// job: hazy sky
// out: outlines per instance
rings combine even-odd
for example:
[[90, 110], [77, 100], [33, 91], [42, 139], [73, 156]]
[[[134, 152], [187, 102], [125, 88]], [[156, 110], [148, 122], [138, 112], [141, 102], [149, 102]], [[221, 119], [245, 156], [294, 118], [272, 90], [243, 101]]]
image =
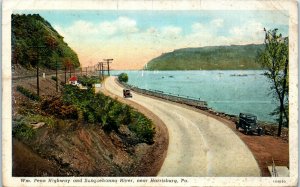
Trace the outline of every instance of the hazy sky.
[[113, 58], [112, 68], [117, 69], [141, 69], [147, 62], [163, 53], [171, 51], [180, 48], [238, 44], [262, 43], [264, 39], [264, 35], [263, 28], [272, 29], [277, 27], [284, 36], [288, 36], [288, 12], [278, 11], [219, 11], [221, 10], [207, 11], [202, 10], [196, 11], [115, 11], [61, 11], [52, 10], [50, 11], [26, 11], [21, 13], [38, 13], [43, 17], [63, 36], [65, 41], [77, 52], [80, 61], [83, 66], [93, 65], [105, 58]]

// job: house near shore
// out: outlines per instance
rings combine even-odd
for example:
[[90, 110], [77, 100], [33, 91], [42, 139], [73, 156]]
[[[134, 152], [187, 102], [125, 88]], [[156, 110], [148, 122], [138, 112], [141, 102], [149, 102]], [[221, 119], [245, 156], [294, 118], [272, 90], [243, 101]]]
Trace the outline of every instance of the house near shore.
[[78, 78], [76, 76], [72, 76], [68, 81], [68, 83], [72, 85], [76, 85], [76, 87], [79, 83], [78, 82]]

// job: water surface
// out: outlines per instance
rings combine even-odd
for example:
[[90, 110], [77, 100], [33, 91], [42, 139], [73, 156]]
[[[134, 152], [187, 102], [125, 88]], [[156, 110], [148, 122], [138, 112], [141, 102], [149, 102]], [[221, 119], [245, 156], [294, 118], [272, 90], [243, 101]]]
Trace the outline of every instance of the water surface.
[[264, 71], [258, 70], [249, 70], [235, 71], [229, 70], [231, 71], [113, 71], [112, 74], [117, 75], [122, 72], [126, 72], [129, 77], [128, 83], [141, 88], [159, 90], [165, 92], [189, 96], [199, 98], [207, 102], [209, 107], [210, 107], [217, 111], [224, 112], [237, 115], [241, 112], [251, 113], [257, 115], [259, 120], [268, 121], [274, 121], [274, 117], [269, 115], [276, 107], [276, 100], [273, 99], [270, 88], [271, 83], [268, 80], [263, 74]]

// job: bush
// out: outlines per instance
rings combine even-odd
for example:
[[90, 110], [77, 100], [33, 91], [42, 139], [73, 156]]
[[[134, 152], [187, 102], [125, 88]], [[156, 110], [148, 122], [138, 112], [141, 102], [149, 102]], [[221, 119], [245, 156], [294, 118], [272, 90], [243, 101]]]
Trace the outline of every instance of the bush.
[[122, 82], [128, 82], [128, 75], [126, 73], [122, 73], [118, 76], [118, 80]]
[[[117, 132], [120, 126], [123, 125], [127, 126], [136, 136], [139, 142], [142, 142], [150, 144], [153, 143], [153, 138], [155, 133], [155, 129], [153, 125], [152, 121], [147, 118], [142, 114], [136, 111], [129, 106], [121, 103], [116, 100], [104, 95], [101, 93], [94, 94], [93, 90], [91, 88], [86, 90], [80, 90], [78, 87], [70, 85], [65, 85], [63, 91], [63, 104], [59, 104], [58, 106], [63, 105], [71, 105], [76, 107], [79, 112], [78, 118], [85, 121], [89, 123], [96, 123], [100, 125], [104, 130], [109, 132], [113, 130]], [[49, 101], [49, 107], [51, 104], [51, 102], [56, 103], [53, 101]], [[54, 108], [53, 112], [60, 110]]]
[[51, 76], [51, 79], [55, 81], [57, 81], [57, 77], [55, 76]]
[[35, 131], [31, 127], [27, 126], [26, 119], [23, 117], [21, 117], [13, 120], [13, 124], [12, 135], [15, 137], [22, 139], [28, 140], [32, 139], [35, 135]]
[[79, 112], [76, 107], [72, 105], [64, 104], [62, 100], [60, 98], [56, 97], [52, 97], [44, 100], [43, 101], [40, 108], [48, 114], [53, 115], [59, 118], [64, 119], [78, 119], [78, 114]]
[[152, 144], [155, 133], [155, 129], [153, 125], [152, 121], [147, 118], [142, 114], [136, 111], [133, 111], [132, 114], [134, 121], [134, 122], [129, 125], [129, 129], [135, 133], [139, 139], [140, 142], [143, 142], [148, 144]]
[[80, 76], [78, 79], [79, 82], [83, 85], [88, 87], [92, 87], [94, 85], [92, 84], [99, 83], [100, 83], [99, 77], [93, 76], [90, 77], [86, 76]]
[[17, 86], [17, 91], [18, 91], [27, 97], [33, 100], [37, 100], [36, 101], [40, 100], [40, 98], [37, 94], [33, 93], [27, 89], [21, 86]]

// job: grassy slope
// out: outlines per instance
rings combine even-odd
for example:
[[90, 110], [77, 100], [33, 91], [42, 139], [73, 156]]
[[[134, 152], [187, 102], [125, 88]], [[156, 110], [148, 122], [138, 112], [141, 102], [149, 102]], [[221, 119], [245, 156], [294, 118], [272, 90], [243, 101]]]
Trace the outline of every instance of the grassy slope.
[[212, 70], [216, 69], [220, 70], [253, 69], [261, 69], [261, 66], [254, 61], [258, 53], [263, 47], [263, 45], [257, 45], [251, 44], [249, 45], [242, 45], [222, 46], [218, 46], [195, 48], [187, 48], [175, 50], [173, 52], [165, 53], [158, 57], [151, 60], [147, 65], [146, 69], [151, 70]]
[[[63, 67], [63, 63], [70, 62], [73, 66], [77, 67], [80, 65], [77, 54], [63, 41], [63, 37], [43, 18], [37, 14], [30, 15], [25, 15], [13, 14], [11, 23], [12, 27], [12, 64], [18, 64], [27, 68], [36, 66], [37, 60], [37, 56], [40, 56], [39, 64], [43, 67], [54, 69], [57, 61], [59, 67]], [[42, 48], [37, 50], [36, 46], [45, 46]]]

